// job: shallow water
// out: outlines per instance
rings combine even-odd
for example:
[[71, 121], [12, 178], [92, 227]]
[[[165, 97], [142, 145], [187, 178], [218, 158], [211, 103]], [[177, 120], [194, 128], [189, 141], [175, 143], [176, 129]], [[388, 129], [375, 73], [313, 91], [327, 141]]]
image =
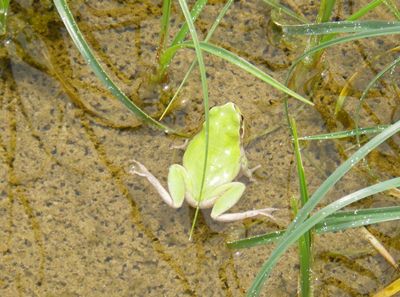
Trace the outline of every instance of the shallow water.
[[[246, 193], [232, 211], [266, 207], [279, 207], [275, 221], [259, 219], [226, 224], [212, 222], [208, 210], [201, 213], [192, 242], [187, 241], [194, 210], [186, 204], [179, 210], [168, 208], [145, 179], [128, 173], [133, 158], [142, 162], [165, 183], [169, 165], [181, 162], [182, 152], [170, 148], [184, 141], [144, 126], [101, 86], [75, 48], [51, 4], [13, 1], [9, 21], [9, 33], [2, 41], [1, 55], [0, 122], [0, 226], [0, 296], [244, 296], [259, 268], [272, 250], [272, 245], [237, 251], [225, 247], [225, 241], [284, 228], [290, 219], [289, 199], [298, 194], [294, 159], [280, 93], [253, 77], [217, 58], [206, 54], [211, 106], [233, 101], [240, 107], [246, 122], [246, 152], [251, 166], [262, 165], [255, 173], [256, 182], [246, 181]], [[191, 51], [180, 51], [169, 68], [169, 86], [149, 83], [149, 77], [156, 67], [160, 11], [159, 1], [136, 1], [129, 3], [114, 1], [74, 1], [71, 8], [83, 33], [112, 77], [126, 94], [150, 113], [160, 114], [165, 100], [180, 82], [193, 56]], [[315, 109], [292, 100], [290, 108], [295, 116], [301, 136], [353, 128], [357, 99], [370, 78], [395, 56], [396, 52], [377, 55], [397, 45], [393, 36], [366, 41], [356, 42], [328, 50], [321, 64], [297, 77], [297, 90], [315, 102]], [[371, 247], [358, 230], [314, 237], [314, 296], [367, 296], [399, 277], [398, 273]], [[211, 41], [246, 58], [282, 82], [290, 63], [304, 48], [306, 39], [281, 37], [271, 22], [271, 10], [260, 1], [239, 1], [234, 4]], [[359, 165], [338, 184], [326, 199], [326, 203], [371, 183], [399, 175], [399, 138], [393, 138], [368, 156], [369, 171]], [[311, 194], [330, 173], [355, 150], [352, 138], [334, 141], [304, 143], [303, 156]], [[391, 123], [399, 119], [397, 70], [372, 90], [362, 110], [361, 126]], [[198, 72], [194, 71], [175, 108], [163, 122], [192, 134], [202, 123], [201, 91]], [[297, 250], [291, 249], [275, 269], [263, 292], [264, 296], [296, 296], [298, 281]], [[396, 259], [400, 256], [399, 224], [395, 222], [371, 226], [370, 231], [381, 240]], [[202, 33], [207, 29], [223, 5], [222, 1], [210, 1], [198, 23]], [[350, 87], [348, 100], [338, 117], [333, 117], [334, 103], [348, 78], [359, 70]], [[399, 200], [394, 191], [367, 200], [357, 206], [374, 207], [394, 204]], [[334, 12], [342, 19], [358, 8], [346, 1]], [[175, 3], [171, 31], [176, 31], [182, 19], [176, 15], [180, 8]], [[386, 9], [377, 9], [369, 18], [387, 19]], [[299, 5], [295, 9], [315, 16], [316, 8]]]

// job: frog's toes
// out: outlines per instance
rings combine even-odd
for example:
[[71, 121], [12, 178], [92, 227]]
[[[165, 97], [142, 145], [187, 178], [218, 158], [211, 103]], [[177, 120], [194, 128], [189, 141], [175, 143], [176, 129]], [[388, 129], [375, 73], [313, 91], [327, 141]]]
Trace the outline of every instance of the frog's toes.
[[261, 168], [261, 165], [260, 164], [254, 167], [249, 169], [250, 173], [253, 174], [257, 169]]
[[260, 209], [256, 210], [260, 216], [261, 215], [266, 216], [272, 219], [274, 219], [274, 217], [272, 215], [273, 212], [279, 209], [275, 208], [263, 208], [265, 209]]
[[182, 150], [186, 149], [187, 146], [189, 142], [189, 139], [185, 139], [184, 143], [180, 145], [173, 145], [169, 148], [172, 149], [182, 149]]
[[148, 175], [148, 171], [146, 167], [142, 164], [139, 162], [135, 160], [130, 160], [134, 163], [131, 167], [129, 171], [129, 173], [134, 174], [136, 174], [140, 176], [146, 176]]

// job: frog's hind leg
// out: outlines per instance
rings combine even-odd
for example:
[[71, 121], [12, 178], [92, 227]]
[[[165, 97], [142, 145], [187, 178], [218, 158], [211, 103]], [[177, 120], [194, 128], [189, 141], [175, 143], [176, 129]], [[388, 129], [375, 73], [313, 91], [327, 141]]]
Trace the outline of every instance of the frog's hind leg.
[[186, 169], [182, 166], [178, 164], [174, 164], [169, 167], [168, 182], [168, 186], [169, 192], [173, 202], [173, 207], [177, 208], [181, 207], [185, 198], [185, 195], [188, 190], [189, 182], [187, 175]]
[[168, 184], [169, 192], [164, 188], [156, 177], [142, 164], [135, 160], [131, 160], [134, 164], [131, 168], [129, 172], [132, 174], [136, 174], [145, 177], [152, 184], [159, 194], [162, 199], [170, 206], [174, 208], [178, 208], [182, 206], [184, 200], [185, 192], [185, 185], [186, 173], [185, 169], [181, 166], [176, 164], [170, 166], [168, 178]]
[[218, 190], [217, 191], [222, 193], [215, 199], [215, 203], [212, 209], [211, 216], [214, 220], [218, 221], [227, 222], [235, 221], [260, 215], [267, 216], [271, 218], [274, 217], [270, 214], [277, 209], [273, 208], [268, 208], [252, 210], [247, 211], [238, 213], [224, 213], [236, 204], [241, 197], [245, 189], [245, 184], [238, 182], [234, 182], [220, 186], [225, 188], [224, 191]]

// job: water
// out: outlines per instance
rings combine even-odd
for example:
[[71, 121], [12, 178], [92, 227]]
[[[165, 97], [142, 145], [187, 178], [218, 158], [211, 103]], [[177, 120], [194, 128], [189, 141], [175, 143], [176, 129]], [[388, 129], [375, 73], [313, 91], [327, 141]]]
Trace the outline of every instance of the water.
[[[181, 163], [182, 151], [170, 149], [183, 141], [143, 125], [99, 83], [73, 45], [54, 10], [19, 1], [13, 4], [10, 16], [10, 33], [2, 42], [4, 46], [1, 50], [0, 126], [1, 132], [0, 227], [0, 296], [244, 296], [260, 266], [273, 249], [272, 245], [237, 251], [226, 249], [225, 241], [284, 228], [289, 220], [289, 198], [298, 194], [295, 167], [280, 93], [253, 77], [217, 58], [206, 55], [211, 106], [231, 101], [240, 107], [246, 122], [245, 139], [252, 139], [245, 147], [250, 166], [262, 165], [255, 173], [256, 183], [242, 179], [247, 185], [245, 194], [232, 211], [269, 207], [279, 208], [276, 221], [261, 219], [225, 224], [212, 222], [209, 211], [202, 212], [195, 228], [193, 241], [188, 242], [188, 236], [194, 210], [186, 204], [179, 210], [169, 208], [143, 178], [128, 173], [134, 158], [145, 164], [164, 184], [170, 164]], [[193, 51], [180, 51], [171, 64], [168, 82], [157, 84], [150, 82], [156, 66], [160, 10], [159, 1], [141, 1], [134, 3], [75, 1], [71, 7], [74, 15], [79, 15], [78, 25], [113, 80], [136, 103], [154, 115], [162, 113], [162, 100], [178, 86], [193, 58]], [[299, 92], [311, 97], [316, 104], [316, 109], [291, 100], [290, 105], [296, 116], [300, 135], [310, 135], [348, 129], [358, 94], [366, 82], [367, 72], [355, 80], [343, 113], [337, 118], [333, 117], [334, 100], [348, 78], [363, 61], [375, 62], [373, 53], [396, 42], [387, 37], [380, 46], [375, 43], [345, 46], [325, 57], [326, 68], [320, 81], [314, 70], [299, 78]], [[315, 296], [350, 296], [371, 293], [391, 281], [390, 268], [360, 236], [356, 229], [341, 233], [315, 236]], [[281, 81], [291, 61], [299, 54], [305, 43], [270, 35], [274, 32], [269, 22], [270, 10], [261, 1], [235, 2], [211, 41], [234, 51]], [[354, 144], [351, 138], [310, 144], [302, 150], [310, 193], [348, 156], [346, 149]], [[192, 133], [198, 130], [202, 122], [202, 100], [198, 72], [194, 71], [164, 124]], [[295, 296], [297, 287], [297, 254], [293, 248], [279, 264], [263, 292], [264, 296]], [[389, 123], [396, 114], [396, 100], [392, 88], [386, 88], [367, 102], [372, 105], [363, 109], [363, 126]], [[395, 140], [374, 153], [368, 160], [374, 175], [382, 179], [398, 174], [398, 144]], [[330, 195], [325, 202], [338, 198], [370, 183], [371, 174], [363, 168], [351, 173]], [[375, 236], [387, 242], [391, 252], [398, 258], [398, 223], [386, 223], [372, 228]], [[200, 19], [201, 29], [206, 29], [224, 3], [215, 0]], [[382, 195], [368, 202], [365, 207], [385, 205], [397, 199]], [[176, 32], [181, 19], [173, 14], [172, 31]], [[261, 132], [276, 126], [282, 127], [263, 136]], [[340, 14], [350, 13], [344, 7]], [[349, 275], [357, 275], [355, 282]], [[372, 271], [376, 277], [371, 281]]]

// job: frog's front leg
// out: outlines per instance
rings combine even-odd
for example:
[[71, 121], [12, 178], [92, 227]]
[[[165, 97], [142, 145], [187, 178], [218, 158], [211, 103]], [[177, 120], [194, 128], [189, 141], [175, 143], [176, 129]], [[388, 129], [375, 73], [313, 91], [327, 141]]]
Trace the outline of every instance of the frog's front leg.
[[156, 177], [151, 173], [148, 170], [145, 166], [136, 160], [131, 160], [136, 164], [132, 166], [129, 172], [135, 174], [148, 178], [147, 179], [154, 187], [157, 191], [161, 197], [170, 207], [177, 208], [181, 207], [184, 201], [187, 177], [186, 169], [183, 166], [175, 164], [170, 166], [169, 170], [168, 179], [168, 184], [169, 192], [164, 188]]
[[261, 165], [258, 165], [252, 168], [249, 168], [249, 166], [247, 158], [243, 147], [241, 147], [241, 161], [240, 159], [241, 167], [241, 174], [245, 175], [249, 180], [254, 182], [255, 180], [252, 175], [253, 175], [253, 172], [257, 170], [257, 169], [261, 167]]
[[215, 220], [224, 222], [228, 222], [240, 220], [260, 215], [267, 216], [271, 218], [274, 217], [270, 214], [277, 209], [273, 208], [268, 208], [253, 210], [237, 213], [230, 213], [226, 214], [225, 212], [235, 205], [241, 197], [245, 189], [245, 184], [238, 182], [232, 182], [227, 184], [222, 185], [213, 191], [212, 195], [216, 195], [214, 199], [210, 200], [215, 202], [214, 203], [211, 214], [211, 217]]

